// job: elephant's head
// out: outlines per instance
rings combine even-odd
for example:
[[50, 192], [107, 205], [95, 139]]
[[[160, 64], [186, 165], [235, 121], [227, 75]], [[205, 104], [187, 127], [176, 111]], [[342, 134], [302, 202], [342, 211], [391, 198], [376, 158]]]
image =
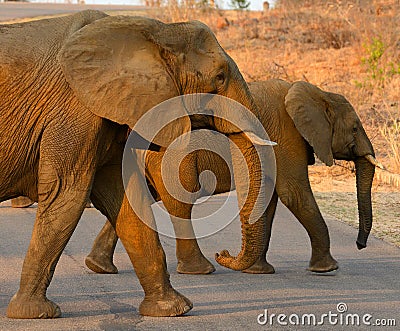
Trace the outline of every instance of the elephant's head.
[[357, 240], [357, 247], [361, 249], [366, 247], [366, 242], [372, 226], [371, 188], [376, 166], [380, 166], [375, 157], [373, 147], [353, 107], [342, 95], [326, 92], [311, 84], [304, 82], [296, 82], [290, 88], [285, 99], [286, 108], [296, 127], [304, 138], [313, 148], [319, 159], [329, 166], [333, 165], [333, 159], [350, 160], [355, 161], [356, 169], [357, 192], [359, 215], [359, 232]]
[[[208, 27], [198, 21], [183, 23], [165, 24], [156, 20], [142, 17], [105, 17], [85, 26], [74, 33], [67, 39], [59, 54], [59, 59], [63, 73], [73, 92], [81, 103], [95, 114], [120, 124], [126, 124], [133, 128], [138, 119], [156, 105], [178, 95], [197, 93], [206, 93], [223, 95], [239, 102], [257, 114], [257, 110], [247, 86], [234, 61], [225, 53]], [[198, 116], [183, 116], [161, 130], [155, 143], [162, 145], [167, 145], [178, 136], [190, 130], [192, 125], [207, 125], [220, 132], [231, 136], [242, 152], [250, 169], [250, 187], [247, 197], [257, 196], [262, 191], [261, 184], [262, 176], [261, 163], [254, 160], [257, 154], [254, 146], [248, 138], [257, 139], [252, 132], [254, 119], [241, 118], [241, 123], [245, 128], [236, 126], [223, 119], [200, 115]], [[245, 223], [243, 249], [238, 258], [234, 258], [225, 253], [219, 256], [218, 260], [221, 264], [236, 269], [245, 269], [252, 265], [261, 253], [264, 245], [262, 236], [265, 219], [249, 224], [249, 215], [255, 210], [264, 208], [263, 204], [254, 204], [255, 199], [248, 198], [241, 209], [241, 219]], [[238, 196], [242, 196], [240, 183], [245, 180], [235, 170], [241, 166], [234, 159], [235, 180], [238, 192]], [[158, 113], [157, 122], [168, 123], [170, 118], [166, 113], [167, 120], [163, 121], [163, 113]]]

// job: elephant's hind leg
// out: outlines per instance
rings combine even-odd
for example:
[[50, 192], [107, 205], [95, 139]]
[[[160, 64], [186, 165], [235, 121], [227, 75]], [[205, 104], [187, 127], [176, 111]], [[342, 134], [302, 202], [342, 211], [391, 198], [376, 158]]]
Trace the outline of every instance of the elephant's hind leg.
[[61, 316], [60, 308], [46, 297], [46, 291], [52, 279], [56, 265], [84, 210], [93, 178], [97, 155], [90, 152], [97, 149], [96, 134], [89, 135], [86, 128], [92, 126], [91, 116], [87, 116], [85, 125], [78, 125], [76, 116], [62, 118], [61, 114], [67, 117], [69, 113], [60, 111], [60, 117], [53, 121], [49, 121], [45, 129], [42, 133], [37, 185], [38, 205], [36, 218], [29, 247], [23, 264], [19, 289], [10, 302], [7, 312], [7, 316], [13, 318], [52, 318]]
[[178, 260], [177, 269], [177, 273], [188, 274], [209, 274], [215, 271], [215, 267], [213, 265], [203, 254], [200, 249], [192, 226], [191, 217], [191, 213], [193, 205], [178, 202], [173, 208], [174, 202], [170, 201], [172, 199], [164, 199], [164, 204], [167, 210], [169, 211], [173, 225], [176, 238], [176, 255]]
[[106, 274], [114, 274], [118, 273], [118, 268], [114, 265], [113, 260], [114, 251], [118, 240], [116, 233], [112, 224], [107, 220], [101, 231], [96, 238], [91, 251], [85, 260], [85, 263], [88, 268], [97, 273]]
[[178, 261], [177, 268], [177, 272], [183, 274], [209, 274], [215, 271], [215, 267], [213, 265], [203, 254], [200, 249], [197, 241], [195, 235], [191, 220], [191, 213], [193, 206], [193, 204], [184, 203], [173, 198], [165, 188], [162, 182], [159, 181], [155, 183], [157, 192], [159, 193], [165, 207], [170, 214], [176, 238], [176, 254]]
[[37, 215], [29, 248], [23, 264], [19, 290], [10, 301], [7, 311], [7, 316], [11, 318], [53, 318], [61, 316], [61, 309], [46, 297], [46, 292], [53, 276], [54, 271], [61, 254], [74, 230], [85, 207], [89, 182], [72, 185], [67, 184], [68, 188], [61, 188], [62, 183], [68, 183], [68, 179], [50, 178], [42, 178], [39, 184], [39, 201]]
[[[122, 182], [120, 166], [115, 165], [103, 168], [96, 174], [91, 197], [92, 202], [109, 220], [116, 228], [117, 235], [121, 240], [128, 254], [145, 293], [145, 297], [139, 308], [140, 314], [150, 316], [177, 316], [187, 313], [192, 307], [192, 302], [178, 292], [171, 286], [167, 269], [165, 255], [157, 233], [136, 215], [125, 195]], [[143, 189], [146, 185], [145, 179], [133, 174], [131, 182], [134, 196], [141, 200], [137, 206], [146, 217], [146, 221], [155, 222], [151, 209], [151, 201]]]

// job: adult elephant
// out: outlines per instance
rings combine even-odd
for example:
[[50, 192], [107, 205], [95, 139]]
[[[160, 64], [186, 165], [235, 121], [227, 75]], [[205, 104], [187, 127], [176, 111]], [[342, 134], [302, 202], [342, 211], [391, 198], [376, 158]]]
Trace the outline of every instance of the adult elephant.
[[[366, 247], [367, 238], [372, 226], [371, 189], [375, 166], [382, 166], [375, 160], [373, 148], [353, 107], [342, 95], [326, 92], [307, 82], [290, 83], [275, 79], [267, 81], [250, 83], [249, 87], [260, 111], [260, 119], [270, 138], [278, 143], [274, 148], [277, 166], [277, 172], [275, 192], [267, 209], [267, 240], [263, 252], [256, 263], [244, 271], [250, 273], [274, 273], [274, 268], [266, 260], [272, 222], [279, 197], [306, 229], [311, 240], [312, 254], [308, 269], [315, 272], [326, 272], [337, 269], [337, 264], [330, 254], [330, 245], [328, 231], [312, 192], [308, 176], [308, 165], [315, 164], [314, 153], [327, 165], [331, 167], [334, 159], [351, 160], [355, 162], [356, 168], [357, 190], [359, 217], [359, 232], [356, 245], [360, 249]], [[218, 155], [204, 151], [198, 151], [192, 157], [197, 166], [194, 172], [183, 167], [181, 176], [190, 183], [194, 192], [199, 188], [199, 174], [206, 170], [210, 170], [218, 177], [215, 192], [201, 192], [205, 194], [221, 193], [230, 190], [230, 178], [227, 165]], [[113, 250], [118, 239], [110, 225], [107, 221], [102, 230], [96, 239], [91, 252], [86, 259], [87, 266], [95, 272], [104, 273], [116, 273], [117, 269], [113, 263]], [[178, 263], [177, 271], [181, 273], [202, 274], [213, 272], [215, 268], [202, 254], [195, 238], [176, 238], [176, 248]], [[150, 152], [148, 158], [148, 177], [168, 211], [179, 209], [182, 217], [190, 218], [192, 205], [181, 204], [176, 208], [176, 202], [165, 189], [161, 174], [162, 153]], [[176, 233], [183, 231], [174, 225]], [[183, 230], [189, 234], [194, 232], [190, 229]]]
[[[220, 46], [211, 31], [201, 22], [169, 24], [143, 17], [110, 17], [99, 11], [85, 11], [75, 15], [20, 24], [0, 26], [0, 162], [0, 201], [23, 195], [39, 203], [31, 241], [23, 265], [19, 289], [8, 305], [7, 316], [14, 318], [49, 318], [61, 316], [60, 308], [46, 297], [46, 292], [61, 254], [80, 218], [88, 199], [109, 219], [126, 248], [146, 296], [139, 309], [141, 314], [155, 316], [174, 316], [183, 314], [191, 309], [193, 303], [172, 288], [166, 266], [165, 255], [156, 232], [140, 221], [128, 202], [122, 182], [121, 162], [129, 127], [133, 128], [140, 117], [155, 105], [174, 96], [191, 93], [207, 92], [228, 96], [256, 112], [254, 102], [236, 65]], [[253, 136], [222, 119], [211, 121], [214, 129], [230, 136], [244, 154], [251, 170], [249, 195], [261, 193], [261, 163], [253, 161], [257, 154], [255, 147], [247, 138]], [[190, 129], [191, 122], [188, 116], [183, 116], [161, 130], [154, 141], [162, 147]], [[147, 192], [143, 190], [143, 178], [134, 173], [132, 182], [143, 202], [141, 212], [151, 219], [152, 215]], [[265, 217], [261, 217], [258, 221], [247, 226], [248, 231], [258, 231], [265, 225]], [[259, 207], [248, 201], [244, 206], [241, 215], [245, 217]], [[210, 122], [209, 118], [200, 115], [191, 117], [194, 125]], [[157, 122], [171, 118], [166, 110], [158, 113]], [[255, 124], [248, 118], [243, 118], [242, 124], [250, 129]], [[258, 255], [264, 246], [261, 241], [254, 249]], [[257, 259], [255, 254], [244, 266]], [[238, 183], [245, 179], [236, 176]]]

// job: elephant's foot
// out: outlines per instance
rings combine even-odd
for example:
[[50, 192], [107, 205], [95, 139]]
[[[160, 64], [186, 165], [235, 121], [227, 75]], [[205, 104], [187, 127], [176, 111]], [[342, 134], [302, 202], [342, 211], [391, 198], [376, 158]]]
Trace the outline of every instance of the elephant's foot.
[[260, 259], [258, 260], [257, 260], [255, 264], [254, 264], [249, 268], [242, 271], [242, 272], [246, 273], [255, 274], [271, 274], [275, 273], [275, 268], [264, 259]]
[[336, 260], [331, 257], [333, 256], [328, 255], [318, 260], [316, 259], [311, 259], [308, 270], [314, 272], [319, 273], [323, 273], [332, 271], [337, 270], [339, 266]]
[[28, 297], [21, 295], [18, 293], [13, 296], [8, 306], [7, 313], [7, 317], [11, 318], [30, 319], [39, 319], [56, 318], [61, 316], [61, 311], [58, 305], [44, 297]]
[[172, 288], [168, 290], [168, 292], [161, 296], [150, 295], [146, 295], [145, 298], [140, 305], [139, 310], [140, 314], [145, 316], [166, 317], [179, 316], [184, 314], [190, 311], [193, 307], [192, 302], [184, 296], [179, 293]]
[[11, 199], [11, 204], [12, 208], [26, 208], [30, 206], [35, 202], [31, 200], [31, 199], [27, 197], [22, 196], [20, 197], [19, 197]]
[[119, 273], [117, 268], [113, 263], [112, 258], [105, 256], [100, 255], [98, 256], [88, 255], [85, 260], [85, 263], [88, 268], [96, 273], [105, 274], [115, 274]]
[[183, 259], [179, 259], [178, 262], [177, 268], [177, 272], [183, 274], [209, 274], [214, 272], [215, 268], [211, 262], [206, 259], [202, 254], [201, 256], [194, 258], [189, 259], [191, 260]]

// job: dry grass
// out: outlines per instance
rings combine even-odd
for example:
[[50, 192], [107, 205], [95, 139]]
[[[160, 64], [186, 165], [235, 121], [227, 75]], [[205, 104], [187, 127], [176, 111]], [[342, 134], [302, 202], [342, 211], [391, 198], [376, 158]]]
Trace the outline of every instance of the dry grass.
[[[392, 166], [392, 170], [397, 173], [400, 173], [400, 113], [398, 110], [396, 115], [389, 112], [387, 112], [389, 116], [388, 116], [386, 124], [380, 126], [380, 132], [386, 141], [390, 148], [389, 155], [390, 165]], [[399, 107], [396, 108], [399, 110]]]

